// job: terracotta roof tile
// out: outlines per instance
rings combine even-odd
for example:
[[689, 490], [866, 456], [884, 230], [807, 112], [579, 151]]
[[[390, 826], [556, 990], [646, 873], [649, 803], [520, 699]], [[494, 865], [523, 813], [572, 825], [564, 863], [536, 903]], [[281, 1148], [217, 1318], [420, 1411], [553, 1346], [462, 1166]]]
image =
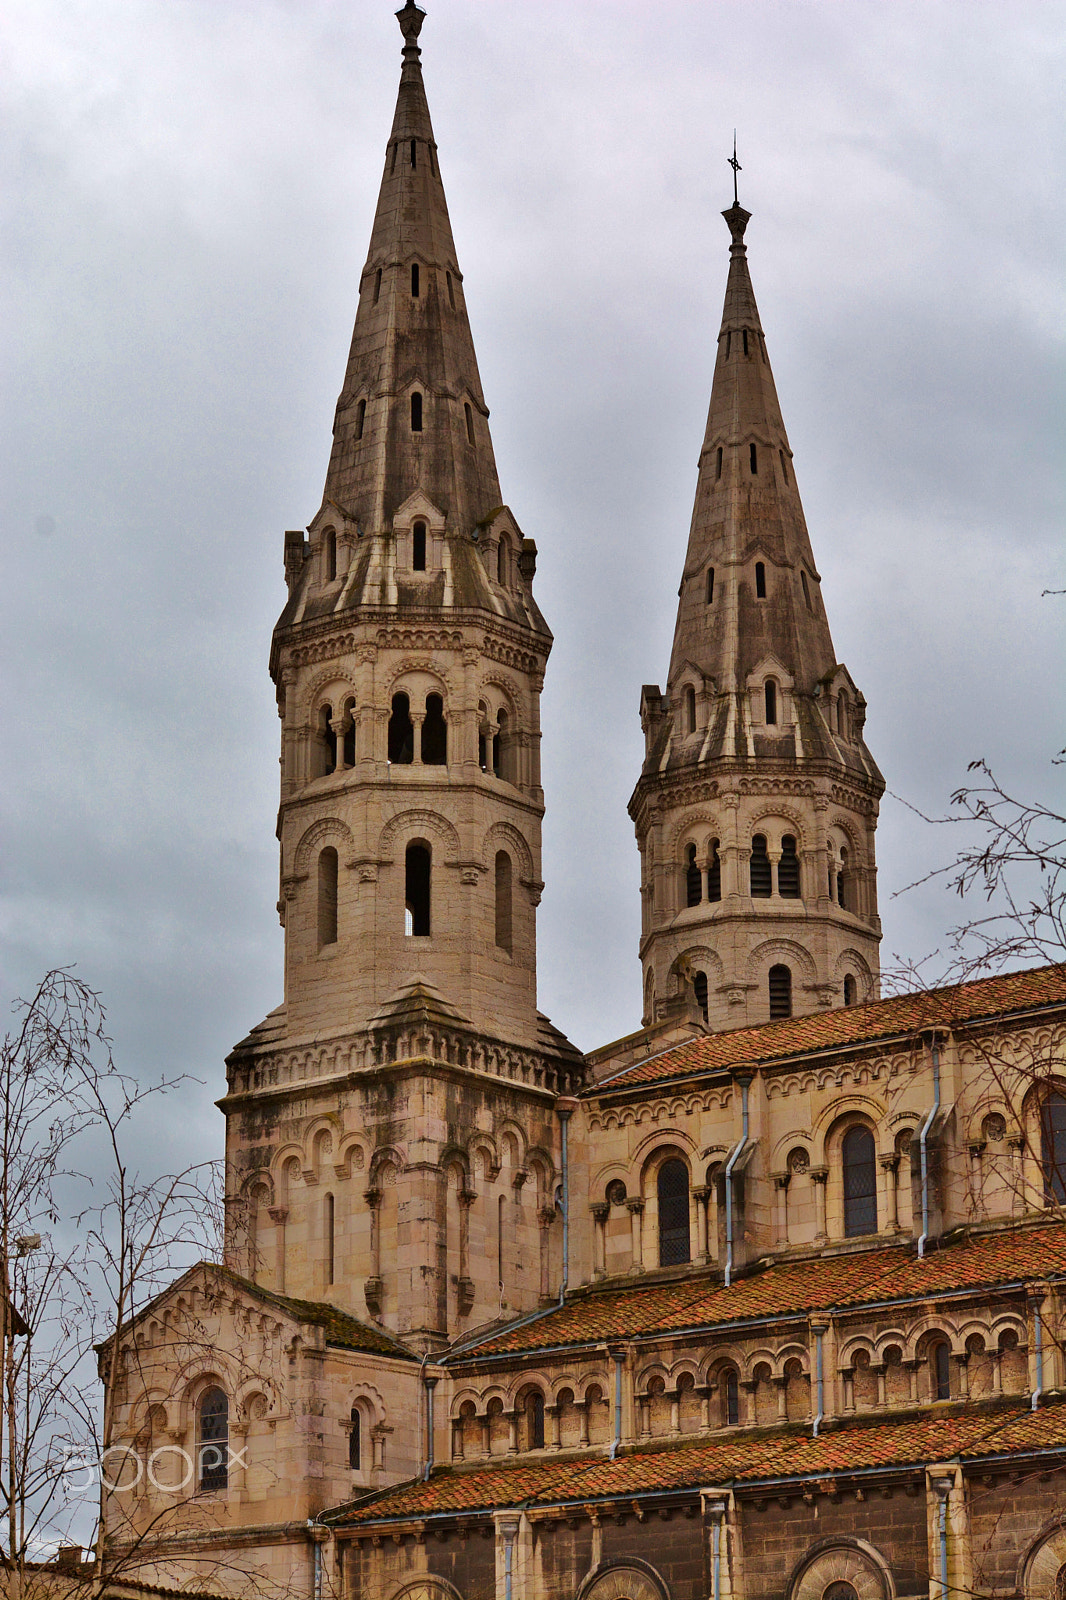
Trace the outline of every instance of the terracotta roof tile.
[[817, 1439], [792, 1432], [759, 1437], [741, 1435], [671, 1448], [628, 1453], [611, 1462], [604, 1454], [571, 1461], [477, 1468], [472, 1471], [449, 1471], [384, 1492], [369, 1502], [339, 1508], [326, 1519], [337, 1526], [352, 1528], [385, 1520], [402, 1520], [444, 1513], [469, 1513], [509, 1506], [578, 1503], [598, 1498], [737, 1483], [753, 1485], [782, 1478], [823, 1477], [834, 1473], [916, 1466], [954, 1458], [981, 1459], [1008, 1453], [1066, 1449], [1066, 1404], [1052, 1404], [1034, 1413], [1026, 1407], [960, 1410], [938, 1407], [900, 1421], [853, 1425], [827, 1432]]
[[211, 1265], [211, 1270], [226, 1278], [249, 1294], [276, 1307], [301, 1322], [323, 1327], [327, 1345], [337, 1348], [370, 1352], [416, 1361], [417, 1356], [399, 1340], [384, 1330], [364, 1322], [327, 1303], [299, 1299], [267, 1290], [227, 1268]]
[[1066, 1002], [1066, 963], [983, 979], [966, 984], [893, 997], [884, 1000], [697, 1038], [637, 1063], [583, 1091], [586, 1099], [638, 1085], [749, 1066], [904, 1034], [910, 1035], [935, 1026], [948, 1027], [1001, 1014]]
[[447, 1364], [474, 1362], [485, 1356], [652, 1335], [690, 1328], [709, 1328], [758, 1317], [779, 1317], [1028, 1280], [1066, 1272], [1066, 1223], [1056, 1222], [1043, 1227], [1005, 1230], [969, 1238], [918, 1258], [911, 1247], [895, 1247], [782, 1262], [738, 1279], [727, 1289], [719, 1279], [704, 1275], [667, 1284], [577, 1293], [560, 1308], [524, 1326], [518, 1323], [479, 1345], [445, 1358]]

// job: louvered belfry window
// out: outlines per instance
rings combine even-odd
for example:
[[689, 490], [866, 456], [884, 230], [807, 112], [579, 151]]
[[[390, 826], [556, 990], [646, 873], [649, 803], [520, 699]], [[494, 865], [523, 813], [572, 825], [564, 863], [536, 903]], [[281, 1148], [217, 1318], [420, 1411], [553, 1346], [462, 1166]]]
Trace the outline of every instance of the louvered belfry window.
[[688, 1169], [683, 1161], [673, 1158], [664, 1162], [659, 1171], [657, 1185], [659, 1220], [660, 1266], [666, 1266], [684, 1263], [690, 1261], [689, 1208], [689, 1192]]

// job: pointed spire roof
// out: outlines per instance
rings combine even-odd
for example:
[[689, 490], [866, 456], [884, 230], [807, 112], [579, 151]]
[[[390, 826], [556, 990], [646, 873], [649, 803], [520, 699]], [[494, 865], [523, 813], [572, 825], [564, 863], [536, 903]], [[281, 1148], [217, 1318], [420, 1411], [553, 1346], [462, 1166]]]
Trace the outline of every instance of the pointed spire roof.
[[[742, 691], [751, 672], [771, 658], [790, 674], [797, 692], [809, 694], [835, 666], [835, 653], [819, 589], [819, 582], [748, 266], [744, 234], [751, 215], [736, 202], [723, 213], [731, 236], [729, 270], [707, 424], [700, 459], [698, 483], [682, 582], [669, 680], [672, 687], [687, 665], [694, 666], [722, 692]], [[756, 562], [764, 563], [766, 597], [756, 594]], [[708, 604], [710, 569], [715, 570], [713, 596]]]
[[360, 281], [359, 303], [344, 383], [338, 403], [324, 498], [369, 535], [389, 531], [396, 511], [419, 490], [443, 513], [448, 532], [471, 532], [501, 501], [491, 439], [423, 80], [418, 39], [424, 18], [422, 10], [409, 0], [397, 14], [404, 40], [400, 83], [367, 259]]

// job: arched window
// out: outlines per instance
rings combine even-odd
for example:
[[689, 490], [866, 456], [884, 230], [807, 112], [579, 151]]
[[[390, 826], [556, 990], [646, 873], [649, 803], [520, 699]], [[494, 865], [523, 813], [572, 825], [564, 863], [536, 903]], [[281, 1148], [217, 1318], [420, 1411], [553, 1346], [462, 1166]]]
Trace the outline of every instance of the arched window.
[[660, 1166], [657, 1179], [660, 1266], [667, 1266], [690, 1261], [689, 1210], [689, 1173], [684, 1161], [671, 1157]]
[[848, 866], [848, 852], [846, 847], [840, 847], [840, 861], [837, 876], [837, 899], [840, 906], [845, 909], [849, 909], [849, 897], [847, 888]]
[[702, 876], [700, 868], [697, 862], [697, 852], [695, 844], [691, 844], [687, 847], [685, 876], [686, 886], [686, 906], [691, 907], [699, 905], [702, 897]]
[[702, 971], [695, 971], [693, 979], [694, 996], [703, 1016], [704, 1023], [708, 1021], [708, 981], [706, 973]]
[[755, 575], [756, 597], [762, 599], [766, 597], [766, 577], [765, 564], [761, 561], [755, 562]]
[[950, 1347], [946, 1341], [940, 1340], [932, 1345], [929, 1353], [931, 1397], [936, 1401], [951, 1400]]
[[326, 529], [323, 535], [322, 551], [323, 581], [328, 582], [335, 581], [337, 574], [337, 545], [335, 529]]
[[500, 850], [495, 857], [495, 945], [511, 955], [512, 951], [512, 862], [507, 852]]
[[410, 704], [408, 695], [402, 691], [395, 694], [392, 699], [392, 709], [388, 727], [388, 761], [394, 764], [408, 764], [413, 762], [413, 725], [410, 713]]
[[221, 1388], [211, 1387], [202, 1395], [198, 1409], [198, 1478], [200, 1491], [214, 1491], [225, 1489], [228, 1483], [228, 1400]]
[[497, 549], [497, 582], [501, 585], [506, 585], [508, 580], [509, 562], [509, 550], [507, 541], [501, 536]]
[[337, 943], [338, 929], [338, 851], [332, 847], [327, 847], [320, 852], [318, 860], [318, 891], [317, 914], [318, 942], [320, 948]]
[[405, 934], [415, 937], [428, 937], [430, 932], [431, 851], [428, 845], [421, 843], [412, 843], [407, 846], [405, 857]]
[[419, 391], [413, 391], [410, 399], [411, 419], [411, 432], [423, 432], [423, 396]]
[[778, 894], [786, 898], [800, 898], [801, 889], [800, 882], [800, 867], [795, 836], [785, 835], [782, 839], [782, 852], [778, 865]]
[[757, 833], [753, 838], [749, 866], [750, 896], [763, 898], [770, 897], [772, 893], [772, 873], [771, 864], [767, 851], [767, 842], [765, 836]]
[[862, 1126], [854, 1126], [847, 1131], [842, 1142], [842, 1164], [845, 1236], [854, 1237], [875, 1233], [877, 1228], [876, 1161], [875, 1142], [870, 1130]]
[[417, 159], [417, 141], [413, 137], [410, 141], [409, 151], [410, 159], [410, 167], [415, 170]]
[[823, 1592], [822, 1600], [859, 1600], [858, 1592], [852, 1584], [845, 1580], [838, 1580], [831, 1583]]
[[1066, 1198], [1066, 1092], [1053, 1085], [1040, 1102], [1040, 1137], [1041, 1163], [1046, 1201], [1062, 1203]]
[[418, 263], [413, 263], [411, 267], [411, 293], [412, 297], [419, 297], [420, 293], [420, 271]]
[[764, 692], [764, 706], [765, 722], [769, 727], [777, 724], [778, 717], [777, 704], [777, 685], [771, 678], [765, 681]]
[[472, 447], [475, 445], [475, 439], [473, 413], [470, 403], [466, 402], [464, 405], [466, 428], [468, 444]]
[[545, 1405], [543, 1393], [538, 1389], [532, 1389], [527, 1396], [526, 1405], [527, 1435], [527, 1448], [532, 1450], [543, 1449], [545, 1445]]
[[792, 972], [786, 965], [776, 964], [770, 968], [768, 976], [769, 1008], [770, 1020], [777, 1020], [792, 1017]]
[[716, 902], [721, 900], [721, 877], [720, 840], [712, 839], [710, 843], [710, 859], [707, 876], [707, 897], [709, 901]]
[[847, 1007], [853, 1006], [856, 1002], [857, 994], [855, 978], [849, 974], [844, 976], [843, 985], [843, 995], [844, 1005]]
[[425, 571], [427, 563], [427, 532], [425, 522], [418, 521], [413, 525], [412, 534], [412, 568], [417, 571]]
[[427, 696], [421, 734], [421, 760], [424, 765], [447, 765], [447, 724], [444, 716], [443, 699], [439, 694], [432, 693]]
[[706, 605], [713, 605], [714, 595], [715, 570], [713, 566], [707, 569], [706, 580]]
[[345, 701], [344, 709], [343, 754], [344, 767], [350, 768], [355, 765], [355, 700], [350, 698]]
[[349, 1447], [348, 1452], [349, 1468], [353, 1471], [359, 1471], [361, 1463], [361, 1419], [358, 1407], [352, 1406], [350, 1414]]
[[325, 1196], [324, 1216], [326, 1252], [327, 1282], [331, 1286], [335, 1281], [335, 1205], [334, 1196], [330, 1193]]
[[333, 710], [331, 705], [327, 704], [320, 707], [318, 714], [317, 749], [315, 754], [316, 776], [330, 775], [336, 770], [337, 760], [337, 740], [333, 725]]
[[356, 429], [355, 434], [357, 442], [362, 440], [365, 426], [366, 408], [367, 403], [365, 398], [358, 401], [356, 420]]
[[720, 479], [722, 475], [723, 465], [723, 448], [718, 446], [716, 454], [716, 479]]
[[724, 1370], [720, 1379], [722, 1423], [727, 1426], [737, 1426], [739, 1422], [739, 1386], [738, 1375], [735, 1369], [731, 1367]]
[[695, 690], [692, 685], [686, 685], [683, 691], [683, 717], [684, 731], [686, 735], [696, 732], [696, 703]]

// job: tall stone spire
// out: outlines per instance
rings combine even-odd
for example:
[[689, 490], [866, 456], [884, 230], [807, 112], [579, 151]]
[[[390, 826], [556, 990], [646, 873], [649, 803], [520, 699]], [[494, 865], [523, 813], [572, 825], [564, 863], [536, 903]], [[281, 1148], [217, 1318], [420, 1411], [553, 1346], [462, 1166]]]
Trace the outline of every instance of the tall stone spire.
[[647, 761], [630, 805], [643, 855], [645, 1022], [692, 1008], [714, 1027], [738, 1026], [790, 1010], [799, 1013], [876, 994], [879, 938], [873, 840], [882, 779], [863, 741], [865, 702], [836, 658], [747, 262], [744, 234], [751, 215], [736, 203], [723, 213], [732, 239], [725, 301], [665, 696], [649, 685], [641, 698]]
[[553, 1098], [583, 1080], [581, 1056], [536, 1008], [536, 911], [542, 887], [539, 701], [552, 637], [531, 593], [537, 552], [502, 501], [420, 65], [421, 10], [409, 2], [398, 14], [404, 38], [402, 74], [321, 506], [307, 529], [284, 538], [288, 600], [274, 631], [271, 664], [282, 722], [279, 910], [285, 931], [285, 1000], [229, 1057], [227, 1153], [235, 1217], [247, 1217], [247, 1242], [231, 1228], [230, 1253], [267, 1286], [374, 1316], [426, 1349], [507, 1307], [530, 1310], [557, 1271], [559, 1229], [553, 1199], [560, 1136]]

